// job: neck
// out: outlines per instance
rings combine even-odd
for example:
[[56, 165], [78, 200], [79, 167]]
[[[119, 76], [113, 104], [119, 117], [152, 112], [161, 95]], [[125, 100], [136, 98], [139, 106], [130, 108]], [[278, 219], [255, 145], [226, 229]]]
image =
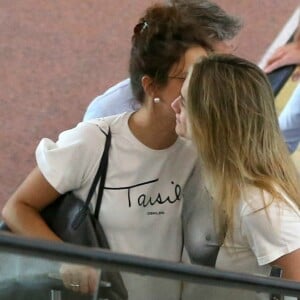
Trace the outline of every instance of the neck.
[[147, 109], [142, 107], [141, 109], [136, 112], [132, 114], [129, 120], [129, 127], [135, 137], [142, 143], [151, 149], [160, 150], [167, 148], [174, 144], [177, 139], [177, 135], [175, 131], [175, 127], [176, 123], [175, 118], [169, 117], [164, 116], [164, 117], [158, 115], [153, 112], [149, 113]]

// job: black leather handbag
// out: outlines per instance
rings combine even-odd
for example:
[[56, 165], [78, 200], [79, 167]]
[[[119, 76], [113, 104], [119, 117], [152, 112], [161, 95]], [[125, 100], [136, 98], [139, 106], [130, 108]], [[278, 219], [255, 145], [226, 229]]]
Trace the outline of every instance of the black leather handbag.
[[[42, 210], [41, 214], [48, 225], [64, 242], [85, 246], [109, 249], [109, 245], [104, 231], [98, 219], [101, 203], [108, 164], [108, 156], [111, 140], [110, 129], [107, 134], [101, 129], [100, 129], [106, 136], [106, 142], [100, 164], [88, 194], [86, 201], [79, 199], [74, 193], [70, 192], [64, 194], [51, 204]], [[28, 275], [22, 282], [17, 280], [0, 283], [0, 300], [10, 299], [19, 300], [52, 299], [71, 300], [78, 300], [95, 299], [94, 297], [74, 292], [64, 287], [61, 281], [52, 278], [40, 276], [37, 281], [33, 277], [31, 281]], [[116, 300], [124, 300], [128, 299], [128, 293], [121, 276], [120, 272], [110, 272], [102, 269], [98, 292], [97, 299]], [[99, 181], [99, 189], [95, 209], [93, 214], [90, 209], [90, 202], [98, 183]], [[3, 221], [0, 228], [4, 230], [10, 230]], [[55, 297], [55, 293], [60, 296]]]

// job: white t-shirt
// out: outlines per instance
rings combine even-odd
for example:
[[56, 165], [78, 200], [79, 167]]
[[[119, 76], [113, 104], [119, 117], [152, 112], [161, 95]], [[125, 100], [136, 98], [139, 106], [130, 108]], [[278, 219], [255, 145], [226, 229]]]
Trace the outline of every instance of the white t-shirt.
[[245, 195], [245, 199], [242, 199], [235, 213], [233, 236], [232, 240], [227, 236], [224, 243], [220, 249], [215, 267], [240, 272], [247, 272], [259, 275], [269, 275], [271, 268], [269, 264], [280, 257], [293, 251], [300, 248], [300, 212], [296, 204], [292, 201], [282, 192], [287, 202], [274, 200], [266, 209], [262, 209], [264, 206], [264, 201], [269, 204], [272, 198], [268, 192], [262, 191], [255, 187], [249, 187]]
[[[134, 254], [154, 258], [179, 262], [181, 258], [182, 242], [182, 225], [181, 220], [182, 198], [182, 190], [195, 164], [197, 155], [193, 147], [187, 142], [179, 138], [170, 148], [162, 150], [154, 150], [147, 147], [136, 139], [128, 127], [129, 112], [121, 115], [96, 120], [92, 123], [88, 122], [79, 123], [77, 127], [60, 134], [57, 143], [47, 139], [42, 140], [36, 150], [36, 157], [39, 168], [47, 180], [60, 194], [72, 190], [82, 199], [86, 199], [88, 191], [97, 170], [103, 150], [105, 138], [99, 127], [107, 130], [107, 123], [110, 124], [112, 136], [111, 146], [109, 154], [109, 163], [100, 213], [100, 219], [105, 231], [112, 250], [118, 252]], [[129, 292], [129, 299], [179, 299], [180, 289], [179, 282], [156, 278], [127, 274], [122, 275]]]
[[[269, 276], [271, 269], [271, 262], [286, 254], [290, 253], [300, 248], [300, 211], [296, 204], [287, 197], [285, 193], [281, 192], [287, 202], [274, 200], [266, 209], [262, 209], [265, 203], [270, 203], [272, 198], [270, 194], [255, 187], [249, 187], [240, 203], [236, 209], [234, 219], [233, 238], [231, 239], [227, 236], [219, 251], [216, 263], [216, 267], [224, 270], [254, 274], [256, 275]], [[239, 297], [239, 299], [269, 299], [269, 295], [242, 290], [221, 288], [214, 292], [215, 299], [219, 299], [217, 295], [222, 295], [222, 299], [234, 299], [234, 297]]]
[[[300, 248], [300, 212], [298, 207], [282, 192], [287, 202], [281, 201], [275, 201], [265, 210], [261, 210], [264, 206], [263, 199], [266, 203], [270, 203], [271, 198], [269, 194], [255, 187], [249, 187], [240, 202], [235, 211], [233, 234], [232, 239], [226, 236], [224, 243], [220, 248], [217, 258], [216, 267], [223, 270], [265, 276], [269, 276], [271, 269], [270, 263], [275, 260], [284, 255], [292, 252]], [[270, 300], [270, 295], [266, 293], [258, 293], [253, 290], [240, 289], [237, 287], [232, 287], [226, 288], [222, 285], [211, 288], [210, 286], [198, 284], [189, 284], [185, 287], [182, 299], [187, 300], [191, 300], [198, 299], [197, 295], [205, 295], [205, 299], [216, 300], [220, 299], [225, 300], [239, 299], [248, 300]], [[292, 297], [285, 297], [285, 299], [296, 299]]]

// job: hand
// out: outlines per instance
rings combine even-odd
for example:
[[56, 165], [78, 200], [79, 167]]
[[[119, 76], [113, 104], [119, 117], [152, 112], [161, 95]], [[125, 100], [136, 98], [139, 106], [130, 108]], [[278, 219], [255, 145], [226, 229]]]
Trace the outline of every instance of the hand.
[[70, 289], [76, 292], [86, 293], [91, 294], [95, 293], [97, 289], [100, 276], [100, 271], [88, 266], [71, 264], [62, 264], [60, 271], [60, 275], [63, 282], [66, 288]]
[[282, 47], [278, 48], [267, 62], [267, 63], [264, 69], [265, 72], [268, 73], [274, 70], [283, 66], [295, 64], [300, 64], [300, 42], [292, 42]]

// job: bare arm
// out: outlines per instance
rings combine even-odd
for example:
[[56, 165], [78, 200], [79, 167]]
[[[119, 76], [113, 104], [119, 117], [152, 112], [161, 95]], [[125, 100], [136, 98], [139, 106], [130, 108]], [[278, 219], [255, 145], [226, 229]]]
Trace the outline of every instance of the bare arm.
[[56, 200], [60, 195], [47, 181], [37, 167], [28, 175], [28, 176], [6, 203], [2, 211], [2, 216], [4, 220], [13, 232], [29, 237], [53, 240], [61, 240], [48, 227], [41, 217], [39, 212], [45, 207]]
[[299, 249], [287, 254], [272, 262], [271, 265], [275, 265], [280, 267], [283, 271], [283, 278], [290, 280], [299, 281], [300, 283], [300, 249]]

